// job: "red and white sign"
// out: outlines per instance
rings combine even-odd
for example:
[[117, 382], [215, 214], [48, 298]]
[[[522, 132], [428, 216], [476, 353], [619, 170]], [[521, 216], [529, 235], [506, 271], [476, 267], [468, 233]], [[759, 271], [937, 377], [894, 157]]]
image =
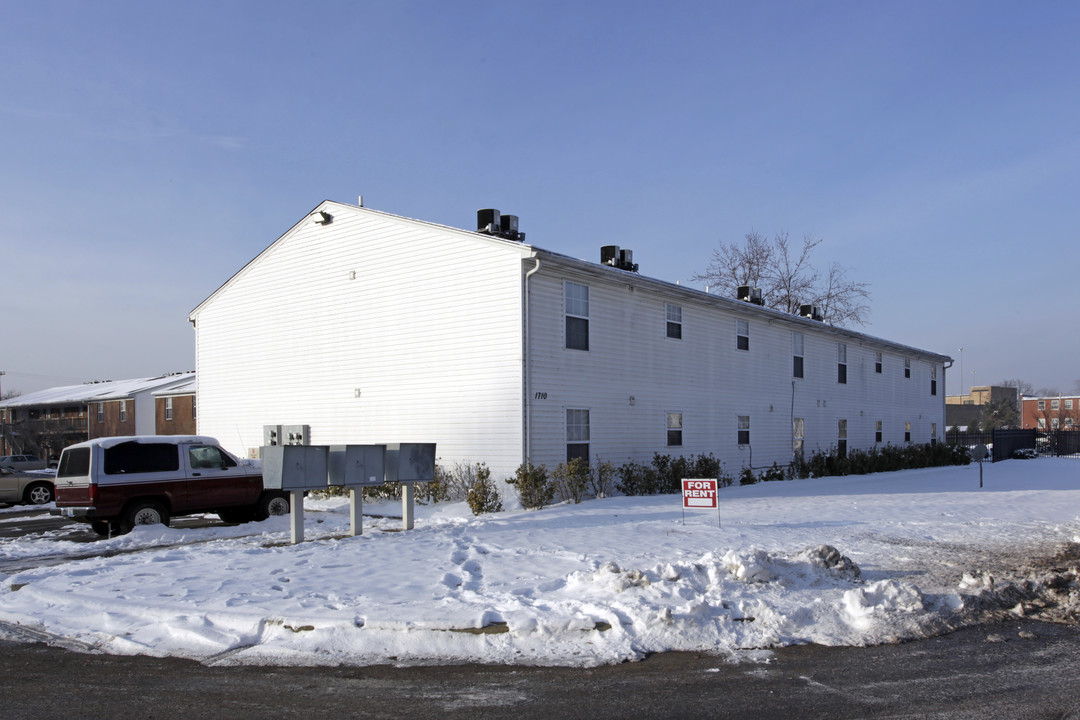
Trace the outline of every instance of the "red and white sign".
[[683, 508], [712, 509], [717, 508], [717, 479], [682, 479]]

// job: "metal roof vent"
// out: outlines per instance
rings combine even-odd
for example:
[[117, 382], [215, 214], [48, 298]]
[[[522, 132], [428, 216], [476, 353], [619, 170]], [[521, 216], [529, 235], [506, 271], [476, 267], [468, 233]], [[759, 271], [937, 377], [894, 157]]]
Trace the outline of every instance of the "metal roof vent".
[[638, 272], [638, 265], [633, 262], [633, 251], [613, 245], [601, 246], [601, 264], [632, 272]]
[[518, 232], [518, 215], [502, 215], [498, 209], [482, 209], [477, 211], [477, 232], [483, 234], [520, 242], [525, 240], [525, 233]]
[[764, 302], [761, 289], [756, 287], [748, 286], [743, 285], [737, 287], [737, 299], [752, 303], [760, 306], [764, 306]]
[[815, 305], [805, 304], [800, 305], [799, 316], [814, 320], [820, 321], [824, 320], [823, 316], [820, 311], [819, 307]]

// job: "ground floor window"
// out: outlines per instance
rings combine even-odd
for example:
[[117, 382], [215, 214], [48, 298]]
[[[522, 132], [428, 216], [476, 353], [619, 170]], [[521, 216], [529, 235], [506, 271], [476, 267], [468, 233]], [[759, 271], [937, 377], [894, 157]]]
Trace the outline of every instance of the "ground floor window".
[[586, 409], [566, 409], [566, 445], [567, 449], [566, 456], [568, 462], [578, 458], [588, 461], [589, 457], [590, 429], [590, 411]]
[[746, 445], [750, 444], [750, 416], [738, 416], [738, 444], [742, 445]]
[[667, 413], [667, 445], [671, 447], [681, 447], [683, 443], [682, 433], [683, 421], [683, 417], [682, 413]]

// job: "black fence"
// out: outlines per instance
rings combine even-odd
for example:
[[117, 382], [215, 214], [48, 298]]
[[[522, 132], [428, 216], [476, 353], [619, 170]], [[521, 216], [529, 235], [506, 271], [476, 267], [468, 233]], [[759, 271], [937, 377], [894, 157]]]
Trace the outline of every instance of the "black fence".
[[1080, 431], [1070, 430], [1061, 430], [1042, 432], [1032, 429], [998, 429], [984, 432], [971, 432], [947, 431], [945, 440], [947, 444], [973, 448], [979, 445], [984, 445], [990, 450], [992, 462], [1012, 458], [1017, 451], [1030, 451], [1041, 456], [1070, 457], [1080, 457]]

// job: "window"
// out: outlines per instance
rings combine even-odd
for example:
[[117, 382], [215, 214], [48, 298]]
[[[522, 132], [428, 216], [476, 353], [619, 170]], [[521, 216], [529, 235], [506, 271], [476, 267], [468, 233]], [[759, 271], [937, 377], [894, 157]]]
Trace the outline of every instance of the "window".
[[1059, 428], [1059, 418], [1055, 417], [1051, 419], [1051, 429], [1056, 430]]
[[682, 436], [682, 413], [667, 413], [667, 445], [671, 447], [679, 447], [683, 445]]
[[847, 419], [838, 419], [838, 441], [837, 445], [838, 449], [838, 454], [841, 458], [846, 456], [847, 432]]
[[937, 423], [931, 423], [931, 441], [930, 439], [931, 446], [937, 445]]
[[736, 320], [737, 349], [747, 351], [749, 350], [749, 323], [745, 320]]
[[191, 397], [192, 409], [192, 419], [196, 419], [196, 396], [192, 395]]
[[173, 398], [167, 397], [165, 400], [164, 418], [167, 422], [173, 420]]
[[937, 380], [936, 365], [931, 365], [931, 395], [937, 395]]
[[838, 364], [837, 369], [837, 379], [839, 384], [846, 384], [847, 380], [847, 368], [846, 345], [845, 343], [837, 343], [837, 360]]
[[104, 423], [104, 403], [100, 401], [97, 405], [97, 423]]
[[796, 458], [801, 458], [803, 454], [805, 430], [805, 418], [793, 418], [793, 426], [792, 430], [793, 440], [793, 453]]
[[875, 373], [880, 374], [883, 372], [883, 353], [879, 351], [876, 352], [875, 369]]
[[179, 457], [178, 448], [176, 444], [124, 442], [120, 444], [104, 449], [104, 473], [110, 475], [132, 473], [175, 471], [179, 469]]
[[1045, 410], [1045, 402], [1044, 400], [1040, 400], [1036, 402], [1038, 403], [1038, 410]]
[[911, 442], [911, 422], [905, 422], [905, 426], [904, 439], [905, 442]]
[[590, 411], [583, 409], [566, 409], [567, 462], [579, 458], [588, 462], [589, 458], [590, 426]]
[[119, 416], [119, 422], [125, 422], [127, 418], [127, 411], [126, 400], [120, 401]]
[[883, 439], [883, 423], [881, 420], [877, 420], [875, 426], [875, 443], [881, 443]]
[[565, 348], [588, 351], [589, 347], [589, 286], [568, 282], [564, 282], [565, 317]]
[[793, 378], [804, 378], [804, 337], [802, 333], [793, 332], [792, 337], [793, 371]]
[[1045, 418], [1038, 418], [1037, 422], [1038, 428], [1039, 429], [1045, 429], [1046, 427], [1046, 423]]
[[905, 358], [904, 363], [904, 378], [911, 378], [911, 363], [910, 359]]
[[1051, 401], [1051, 408], [1052, 410], [1056, 410], [1060, 409], [1060, 404], [1059, 400], [1055, 399]]
[[682, 339], [682, 319], [681, 306], [669, 304], [666, 304], [665, 308], [666, 322], [666, 337], [674, 339]]
[[1064, 427], [1068, 429], [1069, 428], [1073, 427], [1074, 423], [1074, 419], [1071, 417], [1066, 417], [1064, 423]]
[[738, 445], [746, 445], [750, 444], [750, 416], [738, 416]]
[[233, 467], [237, 465], [236, 461], [225, 453], [219, 448], [215, 446], [194, 446], [189, 449], [189, 463], [191, 468], [196, 469], [224, 468]]
[[1064, 402], [1064, 408], [1067, 410], [1072, 410], [1073, 408], [1073, 400], [1071, 399], [1065, 399]]

